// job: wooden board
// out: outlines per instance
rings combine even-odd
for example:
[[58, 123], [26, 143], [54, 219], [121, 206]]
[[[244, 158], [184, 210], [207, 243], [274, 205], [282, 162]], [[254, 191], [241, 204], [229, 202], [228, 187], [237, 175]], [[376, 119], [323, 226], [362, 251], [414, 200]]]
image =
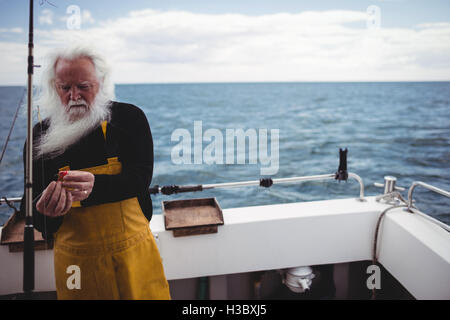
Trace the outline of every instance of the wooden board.
[[217, 198], [203, 198], [199, 199], [176, 200], [170, 201], [163, 201], [162, 205], [165, 219], [165, 226], [166, 230], [173, 230], [173, 234], [175, 237], [200, 234], [214, 233], [218, 233], [218, 225], [223, 225], [224, 223], [222, 211], [216, 199]]
[[[1, 245], [9, 245], [9, 252], [22, 252], [23, 250], [24, 235], [25, 217], [23, 217], [18, 213], [14, 213], [8, 220], [2, 229], [1, 240]], [[53, 241], [49, 240], [49, 242], [42, 238], [42, 234], [34, 228], [34, 244], [35, 250], [44, 250], [53, 248]]]

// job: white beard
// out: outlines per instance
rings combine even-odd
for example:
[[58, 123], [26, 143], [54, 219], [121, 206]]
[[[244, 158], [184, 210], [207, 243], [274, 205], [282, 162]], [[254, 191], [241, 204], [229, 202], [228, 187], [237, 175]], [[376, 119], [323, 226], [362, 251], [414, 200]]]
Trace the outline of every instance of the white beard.
[[[110, 114], [110, 100], [105, 96], [99, 92], [91, 106], [88, 107], [87, 103], [83, 99], [76, 102], [71, 102], [66, 106], [62, 104], [59, 100], [54, 102], [53, 106], [46, 106], [46, 110], [51, 110], [49, 118], [50, 125], [45, 134], [40, 139], [36, 148], [35, 158], [45, 156], [45, 158], [53, 158], [63, 153], [72, 145], [91, 132], [100, 125], [102, 121], [109, 120]], [[84, 104], [86, 107], [71, 107], [77, 104]]]

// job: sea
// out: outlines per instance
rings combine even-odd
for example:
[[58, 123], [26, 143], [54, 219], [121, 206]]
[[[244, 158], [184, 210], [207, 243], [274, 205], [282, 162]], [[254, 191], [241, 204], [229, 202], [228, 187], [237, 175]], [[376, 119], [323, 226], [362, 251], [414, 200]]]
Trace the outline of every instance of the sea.
[[[151, 185], [192, 185], [257, 180], [263, 177], [282, 178], [336, 173], [339, 165], [339, 148], [347, 148], [348, 171], [358, 174], [364, 180], [366, 196], [380, 195], [384, 189], [374, 186], [376, 182], [383, 183], [385, 176], [396, 176], [398, 186], [408, 188], [415, 181], [422, 181], [448, 191], [450, 190], [450, 82], [404, 82], [302, 83], [206, 83], [184, 84], [138, 84], [116, 85], [116, 100], [136, 105], [145, 112], [150, 125], [154, 143], [154, 171]], [[162, 214], [162, 201], [184, 199], [215, 197], [222, 209], [228, 208], [344, 198], [355, 198], [359, 196], [359, 184], [352, 179], [340, 182], [333, 180], [272, 185], [269, 189], [253, 186], [171, 195], [152, 195], [154, 214]], [[22, 106], [0, 166], [0, 197], [19, 197], [23, 195], [24, 176], [22, 154], [26, 133], [26, 111]], [[16, 109], [24, 94], [24, 87], [4, 87], [0, 88], [0, 147], [4, 146]], [[422, 211], [450, 225], [450, 199], [418, 187], [414, 193], [415, 205]], [[243, 148], [238, 149], [238, 143], [227, 145], [226, 130], [240, 130], [245, 133], [256, 133], [259, 151], [265, 148], [268, 154], [257, 152], [250, 142], [256, 135], [246, 138]], [[14, 210], [4, 205], [0, 205], [0, 225], [5, 223]], [[271, 172], [267, 173], [267, 155], [271, 156]], [[213, 161], [204, 155], [218, 156]], [[227, 161], [227, 151], [231, 156]]]

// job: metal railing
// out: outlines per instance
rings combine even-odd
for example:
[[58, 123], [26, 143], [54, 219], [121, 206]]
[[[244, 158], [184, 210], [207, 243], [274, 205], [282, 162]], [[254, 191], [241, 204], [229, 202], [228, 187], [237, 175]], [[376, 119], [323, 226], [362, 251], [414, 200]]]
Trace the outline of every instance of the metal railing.
[[414, 189], [418, 186], [421, 186], [427, 189], [432, 191], [450, 198], [450, 192], [444, 190], [420, 181], [414, 181], [408, 191], [408, 210], [411, 210], [413, 201], [413, 193]]
[[[246, 186], [263, 186], [260, 180], [249, 180], [251, 181], [232, 182], [212, 184], [207, 184], [195, 186], [172, 186], [172, 188], [177, 187], [170, 193], [165, 193], [163, 188], [169, 188], [171, 186], [165, 187], [156, 186], [151, 188], [150, 187], [151, 193], [159, 193], [168, 194], [186, 192], [202, 191], [203, 190], [223, 188], [230, 188]], [[275, 184], [290, 183], [310, 181], [317, 181], [332, 180], [336, 179], [336, 175], [334, 172], [333, 174], [329, 174], [309, 176], [305, 176], [285, 178], [270, 179], [272, 183], [269, 185]], [[364, 184], [362, 178], [356, 174], [349, 172], [348, 174], [348, 178], [353, 178], [358, 182], [360, 187], [359, 198], [360, 201], [365, 201], [364, 196]], [[20, 202], [22, 198], [18, 197], [7, 198], [7, 202], [4, 197], [0, 199], [0, 204], [4, 204], [8, 202]]]
[[[307, 176], [284, 178], [272, 179], [273, 184], [290, 183], [310, 181], [315, 181], [334, 180], [337, 174], [326, 174], [322, 175]], [[202, 186], [203, 190], [209, 189], [222, 188], [229, 188], [245, 186], [260, 185], [260, 180], [252, 180], [254, 181], [231, 182], [227, 183], [211, 184], [207, 184]], [[349, 172], [347, 177], [357, 180], [360, 186], [360, 191], [359, 200], [364, 202], [364, 184], [362, 178], [356, 174]]]
[[424, 213], [423, 213], [413, 206], [413, 191], [417, 186], [421, 186], [429, 190], [445, 196], [450, 198], [450, 192], [444, 190], [423, 182], [419, 181], [413, 182], [408, 191], [408, 200], [407, 207], [406, 211], [419, 215], [424, 218], [450, 232], [450, 226]]
[[7, 204], [7, 202], [21, 202], [22, 198], [23, 197], [11, 197], [13, 198], [2, 197], [0, 200], [0, 204]]

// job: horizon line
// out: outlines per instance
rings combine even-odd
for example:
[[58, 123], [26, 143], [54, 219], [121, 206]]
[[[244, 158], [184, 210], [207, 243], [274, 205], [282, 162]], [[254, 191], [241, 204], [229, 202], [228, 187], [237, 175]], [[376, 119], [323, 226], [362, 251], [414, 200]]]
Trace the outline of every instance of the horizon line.
[[[364, 80], [334, 81], [215, 81], [205, 82], [201, 81], [197, 82], [150, 82], [116, 83], [113, 85], [168, 85], [191, 84], [283, 84], [306, 83], [367, 83], [437, 83], [450, 82], [450, 79], [446, 80]], [[21, 85], [19, 84], [0, 84], [0, 87], [26, 87], [26, 84]]]

